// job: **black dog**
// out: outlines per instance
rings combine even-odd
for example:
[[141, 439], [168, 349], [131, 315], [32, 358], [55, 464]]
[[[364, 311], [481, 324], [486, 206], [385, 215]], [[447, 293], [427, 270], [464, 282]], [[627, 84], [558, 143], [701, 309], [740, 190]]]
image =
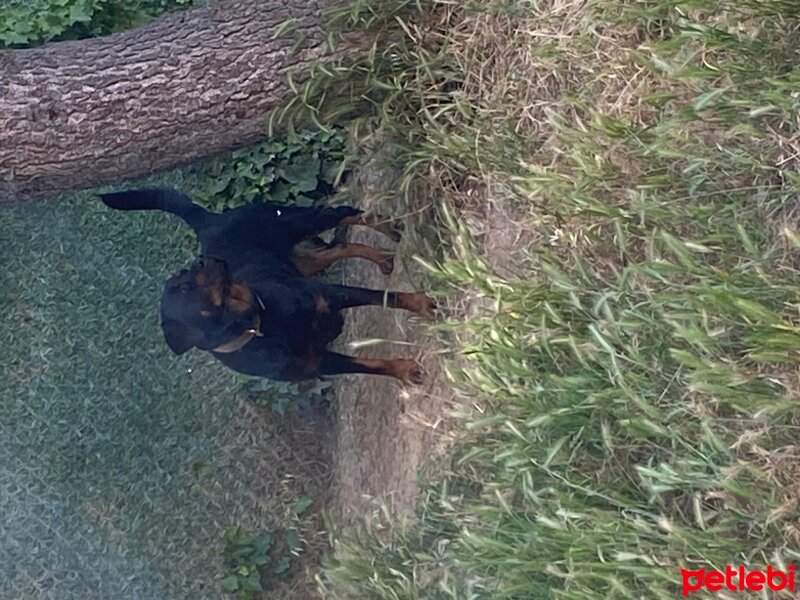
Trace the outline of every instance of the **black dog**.
[[192, 227], [201, 245], [201, 252], [226, 261], [233, 270], [259, 259], [266, 253], [288, 266], [294, 266], [284, 272], [276, 267], [274, 277], [317, 274], [338, 260], [351, 257], [364, 258], [377, 264], [385, 275], [391, 273], [394, 261], [382, 250], [361, 244], [336, 242], [327, 245], [317, 235], [324, 231], [342, 225], [363, 225], [373, 228], [398, 241], [400, 225], [389, 220], [368, 218], [362, 211], [351, 207], [319, 208], [288, 206], [271, 203], [250, 204], [218, 213], [210, 212], [194, 203], [186, 196], [173, 190], [159, 189], [143, 189], [101, 195], [103, 202], [109, 207], [121, 210], [161, 210], [177, 215]]
[[167, 281], [161, 303], [162, 326], [167, 343], [174, 352], [181, 353], [193, 347], [209, 351], [224, 364], [241, 373], [277, 380], [296, 381], [327, 375], [362, 373], [392, 376], [408, 383], [421, 383], [423, 372], [416, 362], [406, 359], [362, 359], [329, 352], [325, 347], [341, 333], [344, 321], [341, 311], [346, 308], [365, 305], [382, 305], [385, 299], [388, 307], [405, 309], [429, 317], [433, 315], [433, 302], [421, 293], [384, 292], [354, 287], [326, 284], [316, 280], [300, 278], [278, 279], [272, 277], [272, 264], [255, 264], [239, 269], [234, 276], [224, 261], [204, 256], [195, 260], [190, 269], [182, 271]]
[[162, 328], [168, 345], [178, 355], [195, 346], [209, 352], [235, 371], [276, 380], [293, 381], [346, 373], [364, 373], [391, 376], [408, 383], [421, 383], [423, 371], [415, 361], [404, 359], [360, 359], [330, 352], [325, 347], [342, 332], [344, 308], [372, 304], [405, 309], [432, 318], [435, 304], [425, 294], [380, 291], [326, 284], [303, 277], [320, 271], [342, 257], [359, 256], [384, 265], [386, 260], [380, 250], [353, 244], [326, 244], [316, 237], [323, 230], [342, 224], [365, 224], [397, 237], [397, 229], [365, 219], [361, 211], [348, 207], [317, 209], [264, 204], [251, 205], [216, 214], [204, 210], [179, 193], [165, 190], [145, 190], [103, 195], [103, 202], [117, 209], [162, 209], [182, 217], [196, 231], [205, 255], [166, 282], [161, 304]]

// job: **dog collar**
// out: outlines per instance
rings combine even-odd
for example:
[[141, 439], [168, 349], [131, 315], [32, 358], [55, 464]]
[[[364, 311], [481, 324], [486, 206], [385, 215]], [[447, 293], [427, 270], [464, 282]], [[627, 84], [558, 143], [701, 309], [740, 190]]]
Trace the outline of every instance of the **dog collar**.
[[[250, 328], [245, 330], [240, 336], [213, 349], [212, 352], [221, 353], [231, 353], [241, 349], [245, 346], [255, 337], [260, 337], [264, 335], [260, 332], [260, 317], [258, 312], [256, 314]], [[256, 293], [255, 296], [262, 310], [265, 309], [264, 304]]]

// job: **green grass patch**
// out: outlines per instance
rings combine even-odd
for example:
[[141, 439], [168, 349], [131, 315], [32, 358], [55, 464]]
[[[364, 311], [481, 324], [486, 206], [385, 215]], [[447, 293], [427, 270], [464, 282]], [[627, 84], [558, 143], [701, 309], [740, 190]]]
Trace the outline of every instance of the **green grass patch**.
[[[279, 531], [269, 584], [276, 594], [304, 594], [296, 577], [323, 546], [315, 516], [306, 510], [326, 484], [325, 452], [313, 421], [325, 392], [321, 387], [278, 384], [238, 376], [203, 352], [174, 356], [163, 342], [158, 310], [164, 279], [193, 260], [197, 247], [187, 225], [166, 213], [111, 211], [91, 192], [51, 201], [10, 206], [0, 212], [0, 243], [4, 249], [1, 308], [0, 455], [0, 598], [127, 598], [220, 598], [233, 581], [224, 577], [237, 574], [237, 590], [256, 588], [261, 546], [232, 566], [225, 545], [252, 541], [232, 533], [226, 541], [223, 531]], [[321, 198], [318, 187], [332, 184], [333, 161], [341, 160], [341, 137], [300, 132], [293, 137], [271, 140], [272, 152], [263, 145], [134, 184], [176, 187], [214, 208], [239, 205], [257, 196], [279, 201], [295, 201], [302, 192]], [[305, 409], [307, 422], [296, 432], [289, 431], [292, 416], [273, 417], [271, 409], [282, 413]], [[208, 191], [222, 180], [229, 184], [214, 194]]]
[[[221, 544], [212, 542], [235, 512], [235, 503], [218, 502], [188, 471], [193, 460], [216, 461], [228, 453], [220, 451], [225, 429], [234, 420], [233, 378], [205, 355], [170, 356], [161, 339], [157, 310], [162, 282], [178, 261], [191, 258], [193, 251], [174, 220], [148, 215], [113, 214], [95, 198], [85, 195], [66, 200], [9, 207], [0, 213], [4, 257], [0, 362], [4, 365], [0, 406], [3, 522], [2, 578], [0, 596], [23, 599], [38, 585], [60, 598], [85, 597], [89, 590], [99, 596], [140, 598], [178, 594], [214, 582], [201, 573], [216, 573]], [[189, 574], [171, 563], [191, 553], [195, 559]]]
[[[441, 290], [471, 309], [467, 321], [455, 318], [439, 328], [462, 357], [449, 371], [467, 402], [458, 420], [462, 433], [443, 477], [429, 483], [413, 519], [402, 523], [381, 517], [337, 539], [337, 552], [319, 582], [329, 598], [673, 598], [680, 593], [680, 568], [723, 569], [726, 564], [783, 566], [798, 560], [798, 331], [798, 112], [796, 51], [800, 26], [796, 4], [784, 2], [483, 2], [359, 3], [338, 21], [339, 26], [376, 33], [373, 52], [339, 68], [358, 83], [360, 97], [370, 97], [406, 177], [400, 202], [437, 218], [443, 234], [423, 262]], [[510, 261], [497, 257], [488, 218], [497, 213], [516, 226], [517, 246]], [[393, 24], [401, 24], [401, 37], [379, 36]], [[304, 99], [326, 86], [312, 81]]]

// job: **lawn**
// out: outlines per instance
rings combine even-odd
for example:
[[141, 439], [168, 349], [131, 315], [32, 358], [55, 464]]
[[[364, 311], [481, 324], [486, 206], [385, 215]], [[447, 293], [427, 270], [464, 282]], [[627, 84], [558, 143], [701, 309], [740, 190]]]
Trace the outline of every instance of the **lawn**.
[[0, 237], [4, 260], [0, 298], [4, 320], [0, 332], [0, 399], [0, 598], [10, 599], [124, 598], [128, 600], [219, 597], [225, 527], [237, 525], [248, 531], [284, 532], [287, 525], [299, 528], [304, 547], [319, 545], [293, 511], [299, 499], [316, 496], [325, 481], [318, 476], [317, 442], [303, 444], [286, 431], [286, 420], [244, 401], [243, 383], [204, 352], [171, 355], [159, 330], [158, 305], [164, 279], [194, 256], [195, 246], [184, 223], [164, 213], [122, 213], [109, 210], [90, 193], [45, 202], [17, 205], [0, 212]]

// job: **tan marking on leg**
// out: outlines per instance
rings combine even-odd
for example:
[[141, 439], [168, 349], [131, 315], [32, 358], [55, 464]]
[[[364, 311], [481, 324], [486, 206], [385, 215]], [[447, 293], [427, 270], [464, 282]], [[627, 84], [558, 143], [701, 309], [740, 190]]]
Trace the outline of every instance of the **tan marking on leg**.
[[401, 358], [393, 359], [373, 359], [352, 357], [353, 362], [372, 370], [377, 374], [393, 377], [405, 383], [418, 385], [424, 381], [424, 371], [420, 365], [415, 360]]
[[340, 260], [344, 258], [363, 258], [378, 265], [384, 274], [390, 274], [393, 269], [393, 259], [386, 251], [373, 247], [358, 243], [343, 243], [324, 251], [327, 257], [331, 257], [333, 261]]
[[390, 274], [393, 268], [393, 259], [380, 249], [362, 244], [352, 243], [342, 243], [329, 248], [311, 249], [306, 246], [299, 244], [292, 250], [292, 262], [298, 270], [306, 276], [310, 276], [325, 270], [331, 265], [339, 260], [346, 258], [362, 258], [373, 262], [379, 266], [384, 274]]
[[436, 307], [435, 301], [424, 293], [417, 292], [415, 293], [397, 292], [398, 302], [398, 307], [418, 314], [428, 318], [434, 318]]
[[304, 241], [299, 243], [292, 248], [291, 261], [295, 267], [305, 276], [311, 276], [325, 270], [333, 261], [327, 260], [323, 253], [327, 248], [320, 248], [313, 244]]

